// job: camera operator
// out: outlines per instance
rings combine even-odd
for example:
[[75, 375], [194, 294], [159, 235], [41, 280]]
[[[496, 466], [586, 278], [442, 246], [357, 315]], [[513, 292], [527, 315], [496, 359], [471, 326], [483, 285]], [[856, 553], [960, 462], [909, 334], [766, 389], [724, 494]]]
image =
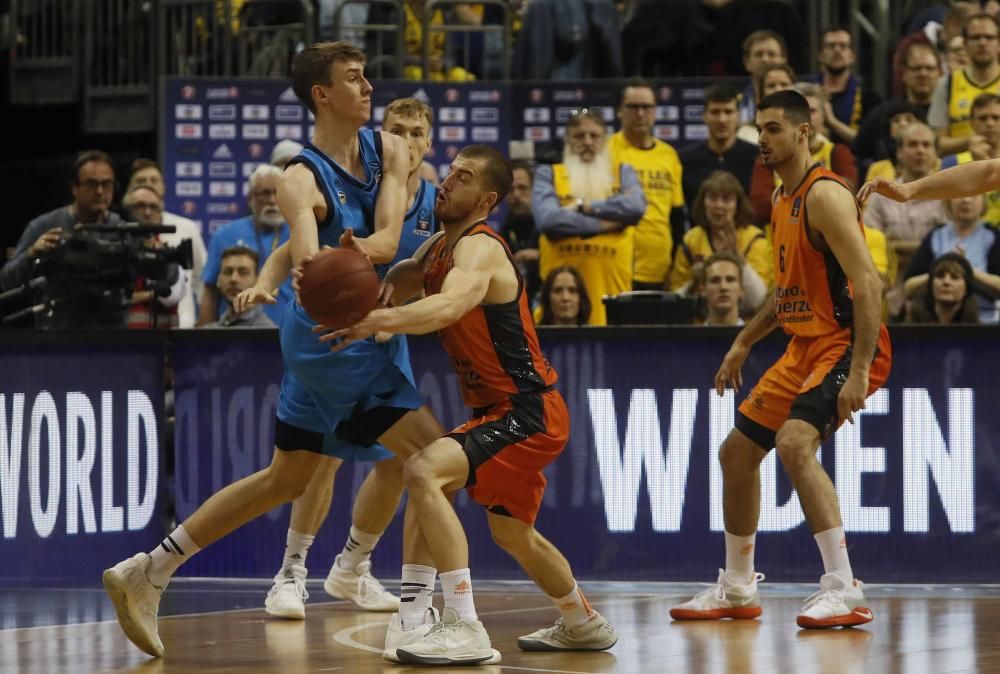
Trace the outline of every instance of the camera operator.
[[[166, 279], [156, 281], [140, 276], [136, 279], [128, 310], [127, 327], [131, 329], [158, 328], [179, 328], [178, 304], [188, 290], [188, 273], [175, 263], [167, 264]], [[164, 204], [160, 193], [151, 186], [139, 185], [128, 190], [121, 203], [131, 220], [146, 225], [163, 225]], [[161, 235], [156, 235], [144, 241], [148, 248], [162, 248], [164, 244], [160, 240]]]
[[109, 210], [114, 196], [115, 176], [111, 159], [106, 153], [99, 151], [87, 151], [80, 155], [74, 165], [71, 189], [74, 200], [72, 204], [58, 208], [35, 218], [28, 225], [17, 244], [14, 256], [0, 269], [0, 290], [7, 291], [28, 283], [36, 274], [37, 262], [58, 245], [62, 234], [70, 231], [78, 223], [116, 224], [122, 221], [117, 214]]

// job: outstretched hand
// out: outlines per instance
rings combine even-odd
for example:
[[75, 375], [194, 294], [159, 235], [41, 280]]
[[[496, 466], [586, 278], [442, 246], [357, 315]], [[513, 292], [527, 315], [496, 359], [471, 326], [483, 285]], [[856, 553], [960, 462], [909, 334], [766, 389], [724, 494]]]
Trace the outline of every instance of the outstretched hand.
[[236, 313], [240, 314], [256, 304], [275, 304], [277, 301], [276, 296], [266, 289], [254, 286], [240, 292], [233, 302], [233, 308]]
[[[312, 328], [313, 332], [321, 335], [319, 339], [323, 342], [332, 342], [331, 350], [335, 352], [341, 351], [353, 342], [363, 340], [378, 333], [383, 333], [383, 319], [387, 309], [375, 309], [359, 322], [349, 327], [337, 330], [331, 330], [328, 326], [317, 325]], [[387, 338], [383, 335], [381, 341], [387, 341]]]
[[339, 240], [340, 247], [346, 249], [352, 250], [365, 256], [370, 261], [371, 261], [370, 257], [365, 249], [361, 239], [354, 237], [352, 229], [345, 229]]
[[871, 195], [876, 193], [898, 202], [905, 202], [909, 200], [909, 196], [905, 185], [881, 178], [875, 178], [862, 186], [857, 195], [857, 201], [863, 204]]
[[715, 385], [718, 395], [722, 396], [728, 387], [738, 392], [742, 385], [742, 366], [749, 354], [749, 349], [735, 342], [725, 356], [715, 378]]

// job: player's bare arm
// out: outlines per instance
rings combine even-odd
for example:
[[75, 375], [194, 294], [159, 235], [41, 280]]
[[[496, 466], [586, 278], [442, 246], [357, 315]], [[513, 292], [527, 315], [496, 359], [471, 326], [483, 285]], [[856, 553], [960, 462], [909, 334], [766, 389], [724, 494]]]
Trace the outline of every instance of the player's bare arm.
[[404, 139], [381, 131], [383, 150], [383, 173], [376, 201], [374, 220], [374, 233], [363, 239], [354, 239], [354, 245], [359, 246], [374, 264], [383, 264], [392, 261], [396, 255], [408, 201], [406, 185], [409, 172], [409, 147]]
[[285, 242], [271, 253], [263, 267], [254, 286], [248, 288], [237, 295], [233, 304], [235, 312], [242, 313], [255, 304], [276, 304], [279, 287], [287, 278], [292, 268], [290, 242]]
[[455, 323], [467, 313], [487, 299], [494, 277], [506, 266], [511, 266], [501, 245], [489, 236], [471, 236], [458, 241], [453, 256], [453, 266], [445, 278], [441, 292], [404, 306], [373, 310], [359, 323], [351, 327], [324, 335], [322, 341], [340, 340], [333, 348], [339, 350], [351, 342], [365, 338], [378, 332], [421, 334], [431, 333]]
[[290, 238], [291, 258], [293, 265], [300, 266], [305, 258], [314, 255], [319, 249], [318, 226], [318, 218], [325, 214], [326, 204], [312, 173], [307, 167], [301, 164], [296, 164], [285, 170], [278, 182], [277, 201], [280, 210], [290, 228]]
[[961, 164], [908, 183], [901, 184], [878, 178], [864, 185], [858, 195], [858, 199], [863, 202], [874, 192], [898, 202], [903, 202], [915, 199], [927, 200], [960, 198], [1000, 189], [1000, 159], [989, 159]]
[[854, 342], [850, 373], [838, 396], [838, 409], [841, 419], [853, 421], [852, 413], [863, 408], [868, 388], [869, 369], [874, 358], [880, 325], [883, 284], [869, 252], [857, 219], [854, 197], [845, 189], [832, 181], [819, 181], [809, 192], [807, 199], [810, 226], [819, 233], [837, 260], [853, 287], [854, 323]]
[[393, 306], [398, 306], [406, 303], [422, 295], [424, 278], [423, 263], [426, 253], [437, 240], [444, 235], [443, 231], [433, 235], [417, 249], [412, 257], [401, 261], [392, 267], [387, 273], [383, 282], [383, 298], [392, 302], [382, 302]]
[[727, 388], [732, 388], [737, 391], [742, 387], [742, 366], [748, 356], [753, 345], [771, 332], [779, 325], [775, 308], [775, 290], [772, 289], [768, 297], [755, 314], [739, 333], [725, 356], [715, 377], [715, 384], [718, 395], [722, 396]]

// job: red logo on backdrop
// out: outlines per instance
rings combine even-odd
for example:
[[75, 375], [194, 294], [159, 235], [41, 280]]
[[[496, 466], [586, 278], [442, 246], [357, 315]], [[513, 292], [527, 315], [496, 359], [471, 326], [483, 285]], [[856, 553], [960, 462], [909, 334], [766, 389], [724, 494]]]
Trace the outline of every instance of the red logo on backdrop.
[[249, 153], [252, 158], [260, 158], [263, 154], [263, 146], [258, 143], [254, 143], [249, 146]]
[[233, 86], [229, 88], [229, 94], [231, 98], [235, 98], [239, 96], [239, 91], [237, 87]]
[[531, 102], [536, 103], [541, 103], [544, 99], [544, 92], [540, 89], [531, 89], [530, 98]]
[[659, 88], [659, 99], [662, 101], [669, 101], [672, 97], [672, 88], [664, 86]]
[[449, 159], [453, 159], [457, 156], [459, 149], [455, 146], [449, 145], [446, 150], [446, 154]]
[[194, 202], [189, 200], [183, 202], [182, 207], [183, 212], [187, 215], [191, 215], [197, 213], [197, 204]]
[[446, 92], [446, 100], [451, 103], [457, 102], [460, 97], [460, 92], [456, 89], [448, 89]]
[[189, 100], [194, 98], [196, 95], [196, 91], [195, 87], [188, 85], [181, 88], [181, 94], [182, 98]]
[[500, 100], [500, 92], [497, 90], [493, 90], [490, 94], [490, 99], [495, 102]]
[[240, 209], [240, 205], [234, 202], [230, 202], [228, 205], [228, 209], [230, 213], [237, 213]]

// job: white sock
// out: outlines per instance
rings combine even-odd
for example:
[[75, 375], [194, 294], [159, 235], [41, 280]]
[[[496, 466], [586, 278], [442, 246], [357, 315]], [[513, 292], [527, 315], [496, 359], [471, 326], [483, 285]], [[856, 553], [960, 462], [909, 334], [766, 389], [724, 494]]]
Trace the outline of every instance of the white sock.
[[380, 538], [381, 534], [373, 534], [362, 531], [352, 525], [346, 542], [337, 562], [339, 568], [354, 570], [361, 563], [369, 560], [375, 546]]
[[832, 573], [838, 576], [849, 586], [853, 583], [854, 578], [849, 559], [844, 529], [842, 526], [818, 533], [814, 535], [822, 557], [825, 573]]
[[575, 581], [572, 591], [565, 596], [560, 598], [550, 597], [562, 616], [565, 625], [572, 627], [578, 626], [584, 624], [590, 617], [594, 615], [594, 611]]
[[464, 568], [438, 574], [441, 582], [445, 608], [453, 608], [462, 620], [478, 620], [474, 603], [470, 568]]
[[201, 549], [191, 538], [181, 524], [163, 540], [160, 545], [149, 553], [152, 559], [147, 571], [147, 577], [153, 585], [161, 588], [166, 586], [173, 574], [179, 566], [197, 553]]
[[437, 572], [436, 568], [414, 564], [404, 564], [402, 568], [400, 609], [399, 611], [401, 628], [405, 630], [412, 629], [423, 624], [426, 610], [432, 606], [432, 601]]
[[725, 531], [726, 565], [726, 575], [733, 582], [742, 585], [749, 584], [753, 578], [754, 568], [755, 533], [748, 536], [738, 536]]
[[286, 546], [282, 564], [282, 568], [287, 568], [293, 565], [299, 565], [304, 566], [309, 549], [314, 540], [315, 536], [301, 533], [289, 528], [286, 537]]

